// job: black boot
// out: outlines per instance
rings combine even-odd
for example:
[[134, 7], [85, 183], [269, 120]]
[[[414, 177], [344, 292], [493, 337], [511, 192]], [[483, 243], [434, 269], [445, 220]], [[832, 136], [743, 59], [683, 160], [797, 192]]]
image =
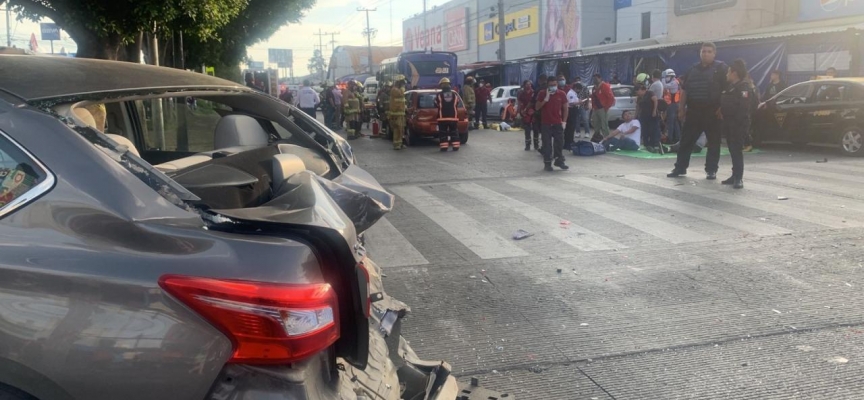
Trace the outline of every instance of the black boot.
[[706, 179], [709, 180], [716, 180], [716, 172], [706, 172]]
[[686, 171], [683, 171], [676, 168], [677, 169], [673, 169], [673, 171], [666, 175], [668, 176], [666, 177], [675, 178], [683, 176], [686, 176]]
[[741, 179], [736, 179], [733, 185], [733, 188], [736, 189], [743, 189], [744, 187], [743, 180]]
[[732, 185], [734, 184], [736, 180], [735, 177], [731, 177], [721, 182], [722, 185]]
[[548, 162], [546, 162], [544, 167], [544, 171], [551, 172], [555, 170], [552, 168], [552, 164]]
[[525, 145], [525, 149], [523, 150], [527, 151], [530, 151], [531, 149], [531, 144], [530, 142], [526, 142]]
[[569, 170], [569, 167], [565, 164], [563, 160], [559, 159], [555, 161], [554, 165], [559, 168], [563, 170]]
[[533, 144], [534, 148], [538, 151], [540, 150], [540, 142], [536, 139], [534, 139]]

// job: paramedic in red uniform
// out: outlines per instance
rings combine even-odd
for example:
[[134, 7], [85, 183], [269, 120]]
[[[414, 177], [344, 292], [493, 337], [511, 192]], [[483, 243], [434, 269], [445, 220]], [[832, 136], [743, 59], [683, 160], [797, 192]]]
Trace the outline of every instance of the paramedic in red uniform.
[[542, 145], [541, 150], [544, 160], [544, 171], [553, 171], [553, 155], [554, 157], [554, 165], [564, 170], [570, 169], [564, 162], [563, 149], [563, 125], [568, 116], [568, 103], [566, 95], [562, 90], [558, 90], [558, 85], [557, 78], [553, 76], [548, 78], [546, 88], [539, 92], [537, 98], [536, 108], [541, 115], [541, 123]]
[[458, 95], [451, 89], [450, 80], [447, 78], [442, 78], [439, 82], [442, 91], [436, 95], [435, 104], [438, 111], [438, 124], [440, 147], [440, 152], [446, 152], [451, 145], [454, 151], [458, 151], [460, 147], [460, 139], [457, 124], [458, 120], [457, 111], [457, 106], [459, 99]]

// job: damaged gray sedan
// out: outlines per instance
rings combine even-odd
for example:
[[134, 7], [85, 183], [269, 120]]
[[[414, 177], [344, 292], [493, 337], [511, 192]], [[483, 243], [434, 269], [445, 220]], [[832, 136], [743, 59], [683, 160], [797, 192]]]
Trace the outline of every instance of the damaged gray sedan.
[[479, 387], [459, 387], [446, 362], [420, 361], [400, 333], [400, 324], [409, 307], [385, 294], [379, 269], [365, 254], [361, 234], [392, 208], [394, 198], [357, 165], [347, 142], [301, 111], [278, 100], [230, 82], [200, 74], [126, 63], [46, 57], [0, 55], [0, 184], [0, 399], [456, 399], [500, 397]]

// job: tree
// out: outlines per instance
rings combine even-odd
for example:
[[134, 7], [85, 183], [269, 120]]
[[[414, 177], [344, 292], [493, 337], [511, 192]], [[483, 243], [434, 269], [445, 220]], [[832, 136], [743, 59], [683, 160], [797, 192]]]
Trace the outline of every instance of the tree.
[[79, 57], [119, 60], [134, 60], [143, 41], [143, 33], [158, 34], [179, 30], [198, 40], [216, 39], [220, 29], [237, 17], [250, 0], [6, 0], [7, 5], [21, 17], [37, 21], [43, 18], [50, 18], [77, 43]]
[[324, 58], [320, 49], [316, 49], [312, 58], [310, 58], [307, 66], [310, 73], [313, 77], [317, 77], [323, 81], [325, 75], [327, 71], [327, 64]]
[[268, 39], [286, 24], [299, 22], [303, 15], [303, 11], [310, 8], [315, 4], [315, 0], [249, 0], [247, 6], [241, 11], [237, 17], [218, 29], [213, 37], [187, 40], [187, 64], [191, 66], [210, 65], [215, 67], [217, 75], [228, 79], [239, 80], [239, 63], [246, 58], [246, 48], [259, 42]]

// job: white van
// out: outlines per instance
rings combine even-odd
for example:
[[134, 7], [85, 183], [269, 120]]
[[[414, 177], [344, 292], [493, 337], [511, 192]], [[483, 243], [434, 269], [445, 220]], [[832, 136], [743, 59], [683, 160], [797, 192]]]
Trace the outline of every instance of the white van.
[[365, 102], [370, 103], [375, 103], [377, 97], [378, 89], [378, 80], [374, 77], [370, 77], [365, 80], [364, 85], [364, 94]]

